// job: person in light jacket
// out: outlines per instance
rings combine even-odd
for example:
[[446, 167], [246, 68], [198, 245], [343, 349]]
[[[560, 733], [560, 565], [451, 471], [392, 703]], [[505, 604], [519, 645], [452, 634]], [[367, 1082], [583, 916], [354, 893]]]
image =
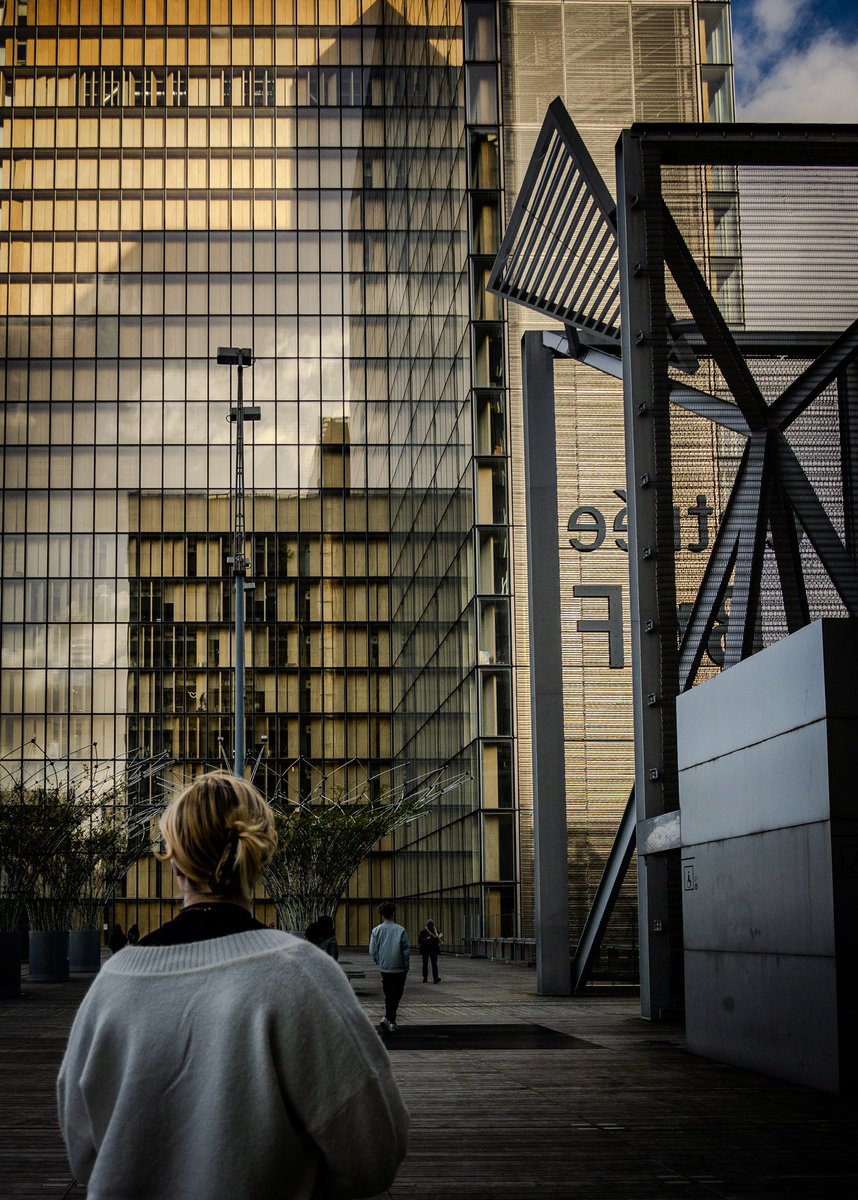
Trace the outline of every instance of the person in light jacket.
[[58, 1080], [59, 1119], [72, 1170], [91, 1200], [312, 1200], [322, 1195], [337, 1200], [378, 1195], [390, 1186], [406, 1150], [408, 1116], [391, 1072], [390, 1058], [339, 966], [302, 939], [262, 926], [252, 915], [253, 886], [277, 846], [273, 811], [246, 781], [220, 772], [199, 777], [172, 802], [161, 819], [161, 834], [185, 905], [178, 917], [107, 961], [86, 995], [74, 1021]]
[[410, 963], [410, 945], [406, 930], [395, 922], [396, 905], [388, 901], [380, 905], [379, 912], [383, 919], [381, 924], [372, 929], [369, 949], [370, 955], [381, 971], [385, 1005], [385, 1014], [381, 1022], [382, 1027], [391, 1032], [397, 1032], [396, 1016], [403, 994]]

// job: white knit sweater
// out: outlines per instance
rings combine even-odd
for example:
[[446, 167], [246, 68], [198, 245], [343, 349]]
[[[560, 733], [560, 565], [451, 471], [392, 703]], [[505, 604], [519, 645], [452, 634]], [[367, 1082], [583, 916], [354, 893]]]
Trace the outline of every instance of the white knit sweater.
[[405, 1153], [408, 1117], [391, 1073], [389, 1057], [338, 964], [314, 946], [282, 932], [263, 929], [182, 945], [127, 947], [107, 961], [86, 995], [75, 1020], [58, 1080], [59, 1118], [75, 1178], [88, 1184], [88, 1200], [298, 1200], [371, 1196], [388, 1188]]

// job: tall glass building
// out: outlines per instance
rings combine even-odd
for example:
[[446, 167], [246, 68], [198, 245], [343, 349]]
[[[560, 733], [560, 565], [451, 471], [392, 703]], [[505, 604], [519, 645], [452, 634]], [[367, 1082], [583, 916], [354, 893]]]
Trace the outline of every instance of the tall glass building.
[[[256, 361], [245, 377], [246, 399], [262, 411], [250, 434], [247, 475], [252, 591], [247, 602], [247, 746], [268, 748], [257, 778], [265, 789], [284, 778], [295, 799], [326, 779], [347, 788], [447, 767], [467, 780], [439, 806], [378, 848], [353, 879], [338, 918], [341, 941], [364, 942], [378, 901], [395, 893], [409, 925], [434, 915], [452, 943], [479, 936], [533, 935], [524, 542], [517, 312], [506, 316], [483, 288], [547, 102], [561, 94], [610, 182], [610, 146], [626, 121], [729, 116], [729, 5], [708, 2], [424, 0], [0, 0], [0, 338], [3, 342], [3, 542], [0, 760], [13, 779], [29, 757], [109, 759], [167, 750], [177, 779], [217, 764], [233, 740], [233, 615], [229, 565], [234, 457], [228, 413], [236, 379], [214, 360], [218, 346], [252, 346]], [[569, 613], [570, 892], [575, 926], [627, 792], [632, 760], [628, 672], [608, 672]], [[574, 377], [563, 414], [567, 506], [622, 504], [621, 405], [602, 385]], [[129, 878], [120, 916], [145, 928], [161, 921], [170, 885], [146, 862]], [[571, 598], [585, 556], [569, 554], [563, 585]], [[625, 583], [625, 565], [618, 549], [604, 577]]]

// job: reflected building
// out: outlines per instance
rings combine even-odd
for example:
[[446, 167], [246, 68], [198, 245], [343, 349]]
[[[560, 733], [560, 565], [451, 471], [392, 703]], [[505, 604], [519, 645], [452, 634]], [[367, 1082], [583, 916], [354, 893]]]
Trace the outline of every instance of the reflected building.
[[[22, 754], [121, 756], [138, 748], [170, 751], [177, 779], [214, 765], [232, 745], [232, 590], [226, 562], [231, 526], [230, 371], [213, 361], [218, 345], [252, 346], [257, 361], [245, 377], [245, 400], [262, 408], [248, 447], [248, 525], [254, 587], [247, 600], [247, 742], [249, 753], [268, 739], [258, 781], [286, 776], [296, 797], [326, 777], [351, 785], [397, 768], [411, 779], [444, 765], [469, 779], [453, 797], [378, 848], [352, 881], [337, 931], [345, 944], [365, 941], [378, 900], [395, 893], [415, 930], [431, 912], [454, 944], [479, 936], [532, 937], [532, 853], [518, 341], [525, 323], [483, 290], [547, 102], [561, 94], [606, 176], [617, 130], [631, 119], [721, 119], [729, 93], [728, 4], [415, 0], [0, 0], [0, 336], [3, 340], [3, 560], [0, 754], [11, 773]], [[577, 610], [569, 622], [570, 844], [576, 919], [626, 793], [632, 763], [629, 691], [576, 628]], [[622, 405], [600, 384], [575, 377], [562, 419], [569, 512], [588, 503], [622, 506]], [[128, 881], [127, 914], [144, 928], [161, 918], [161, 874], [148, 862]], [[624, 554], [617, 548], [603, 578], [625, 582]], [[569, 552], [564, 589], [585, 578]]]

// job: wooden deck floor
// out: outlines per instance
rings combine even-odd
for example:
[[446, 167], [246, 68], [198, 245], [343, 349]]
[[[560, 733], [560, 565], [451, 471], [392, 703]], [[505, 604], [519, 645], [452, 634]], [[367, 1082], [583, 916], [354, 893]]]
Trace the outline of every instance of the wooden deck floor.
[[[542, 999], [534, 994], [534, 975], [521, 968], [442, 958], [442, 983], [423, 985], [413, 972], [400, 1011], [402, 1045], [391, 1049], [394, 1068], [412, 1114], [411, 1150], [389, 1195], [395, 1200], [421, 1196], [435, 1200], [578, 1200], [839, 1200], [858, 1195], [858, 1105], [700, 1059], [685, 1052], [681, 1030], [643, 1023], [635, 999], [605, 995], [572, 1000]], [[20, 1000], [0, 1001], [0, 1200], [81, 1200], [83, 1189], [69, 1190], [71, 1182], [54, 1116], [53, 1088], [67, 1030], [88, 981], [79, 978], [66, 985], [27, 985]], [[363, 955], [348, 955], [367, 975], [353, 984], [374, 1021], [383, 1014], [380, 981]], [[490, 1027], [522, 1026], [510, 1050]], [[473, 1035], [451, 1028], [480, 1025]], [[533, 1026], [568, 1037], [534, 1033]], [[212, 1197], [216, 1200], [254, 1200], [250, 1197]]]

